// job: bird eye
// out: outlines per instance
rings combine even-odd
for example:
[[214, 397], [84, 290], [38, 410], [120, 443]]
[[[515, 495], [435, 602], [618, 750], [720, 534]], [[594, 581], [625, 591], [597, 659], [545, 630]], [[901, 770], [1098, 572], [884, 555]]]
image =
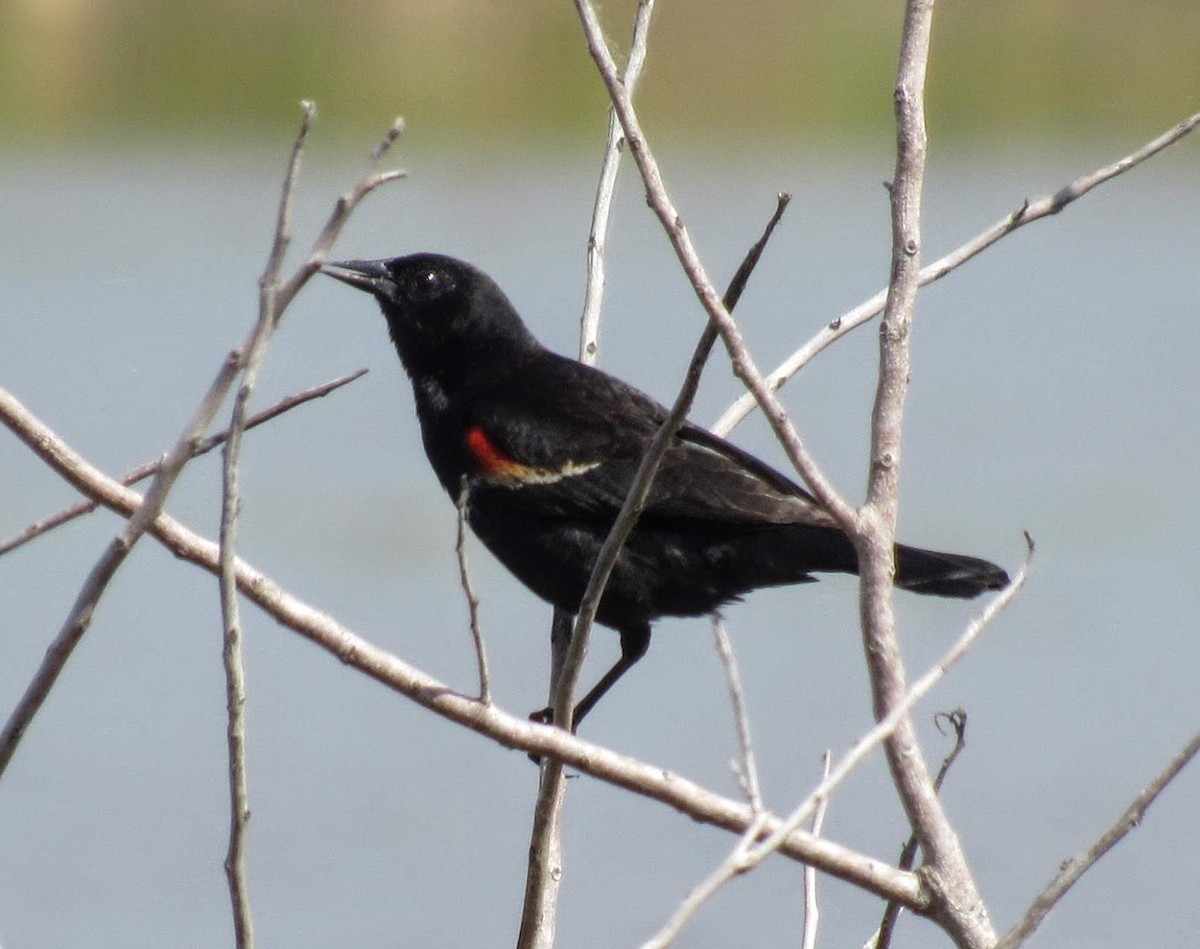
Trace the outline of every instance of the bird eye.
[[410, 294], [413, 299], [419, 301], [429, 301], [437, 298], [450, 289], [450, 279], [440, 271], [435, 269], [418, 270], [412, 277], [410, 287]]

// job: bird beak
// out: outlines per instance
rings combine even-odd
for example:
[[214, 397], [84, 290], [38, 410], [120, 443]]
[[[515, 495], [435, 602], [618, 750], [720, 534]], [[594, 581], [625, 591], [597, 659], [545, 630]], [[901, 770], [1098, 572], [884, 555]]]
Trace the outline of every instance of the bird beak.
[[384, 261], [364, 260], [351, 260], [326, 264], [321, 268], [321, 272], [354, 287], [376, 295], [386, 295], [393, 284], [393, 278], [384, 265]]

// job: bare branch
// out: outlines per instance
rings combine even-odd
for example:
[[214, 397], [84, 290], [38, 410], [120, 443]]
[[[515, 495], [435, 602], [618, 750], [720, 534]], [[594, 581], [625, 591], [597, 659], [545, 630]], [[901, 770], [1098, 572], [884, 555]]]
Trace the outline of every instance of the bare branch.
[[756, 762], [750, 732], [749, 718], [736, 660], [721, 617], [715, 612], [712, 616], [712, 627], [718, 653], [726, 673], [741, 754], [741, 765], [735, 764], [735, 770], [753, 811], [757, 813], [764, 810]]
[[[606, 143], [587, 246], [587, 274], [584, 306], [581, 318], [580, 361], [592, 365], [598, 357], [599, 326], [605, 279], [605, 252], [612, 200], [614, 195], [621, 154], [625, 141], [616, 111], [610, 107]], [[632, 98], [645, 60], [649, 27], [655, 0], [639, 0], [630, 51], [622, 77], [622, 83]]]
[[[556, 927], [557, 897], [561, 880], [561, 813], [565, 800], [566, 786], [562, 762], [543, 760], [527, 869], [526, 887], [518, 945], [519, 949], [552, 949]], [[580, 361], [593, 365], [598, 357], [599, 322], [604, 288], [605, 246], [623, 139], [615, 115], [610, 111], [606, 145], [587, 245], [587, 277], [580, 335]], [[571, 681], [563, 691], [563, 705], [570, 706], [586, 646], [587, 635], [582, 636], [577, 649], [572, 651], [572, 616], [556, 607], [553, 614], [550, 642], [551, 660], [548, 705], [554, 709], [566, 668]], [[645, 60], [649, 29], [654, 0], [640, 0], [623, 80], [632, 95]]]
[[246, 832], [250, 816], [245, 754], [245, 706], [246, 698], [239, 602], [234, 565], [240, 505], [240, 454], [250, 398], [253, 393], [271, 335], [281, 316], [277, 301], [278, 275], [291, 238], [290, 226], [293, 195], [303, 151], [315, 114], [315, 106], [306, 100], [302, 103], [303, 119], [292, 150], [282, 186], [271, 251], [259, 285], [259, 314], [242, 373], [242, 382], [234, 400], [228, 438], [223, 449], [222, 494], [218, 559], [219, 590], [223, 630], [223, 663], [226, 679], [227, 734], [230, 812], [229, 842], [224, 864], [233, 915], [236, 945], [241, 949], [251, 949], [255, 943], [244, 857]]
[[[300, 600], [264, 574], [239, 558], [234, 565], [240, 592], [269, 615], [342, 661], [440, 716], [471, 729], [504, 746], [555, 759], [596, 778], [667, 805], [697, 821], [742, 834], [757, 820], [746, 803], [715, 794], [663, 768], [634, 760], [584, 740], [561, 729], [534, 723], [462, 694], [363, 639], [318, 610]], [[0, 388], [0, 419], [29, 449], [78, 490], [127, 518], [143, 508], [143, 497], [94, 468], [7, 392]], [[901, 872], [881, 861], [797, 829], [782, 842], [779, 851], [790, 858], [815, 864], [818, 868], [887, 899], [895, 898], [916, 913], [930, 909], [932, 895], [919, 875]], [[169, 515], [159, 514], [148, 529], [174, 555], [215, 574], [218, 561], [217, 545], [189, 530]], [[783, 822], [776, 815], [765, 815], [764, 831], [775, 831]]]
[[701, 907], [706, 902], [733, 877], [744, 871], [746, 859], [754, 842], [762, 832], [767, 820], [767, 815], [761, 811], [753, 822], [741, 836], [728, 856], [711, 874], [686, 896], [671, 918], [657, 934], [643, 944], [641, 949], [665, 949], [679, 936], [683, 929]]
[[1200, 751], [1200, 732], [1196, 732], [1168, 764], [1132, 802], [1116, 822], [1087, 848], [1066, 862], [1052, 881], [1036, 899], [1021, 921], [1000, 940], [995, 949], [1017, 949], [1034, 933], [1049, 912], [1080, 878], [1131, 831], [1140, 825], [1149, 807], [1182, 770]]
[[245, 689], [239, 600], [234, 566], [237, 530], [240, 507], [240, 456], [249, 403], [271, 338], [285, 310], [304, 283], [319, 269], [345, 222], [362, 198], [380, 185], [401, 176], [397, 173], [378, 173], [377, 166], [404, 127], [398, 119], [372, 153], [367, 170], [347, 195], [341, 196], [307, 259], [287, 282], [281, 285], [279, 275], [290, 240], [292, 197], [303, 151], [316, 110], [311, 102], [302, 102], [304, 116], [283, 182], [272, 248], [259, 285], [259, 315], [245, 359], [241, 385], [234, 402], [228, 438], [224, 448], [223, 485], [218, 568], [224, 635], [224, 658], [228, 720], [229, 776], [231, 816], [229, 846], [225, 864], [239, 949], [249, 949], [254, 945], [244, 864], [245, 833], [250, 813], [245, 770]]
[[[369, 370], [363, 369], [289, 396], [248, 419], [245, 425], [247, 431], [267, 422], [306, 402], [322, 397], [362, 377]], [[36, 538], [83, 515], [94, 512], [100, 505], [93, 501], [84, 501], [72, 505], [27, 527], [18, 534], [0, 545], [0, 557]], [[127, 486], [134, 484], [158, 472], [161, 466], [161, 458], [138, 466], [120, 477], [120, 483]], [[195, 444], [192, 459], [205, 454], [224, 443], [228, 436], [228, 429], [223, 429]]]
[[[804, 922], [802, 942], [802, 949], [816, 949], [820, 915], [817, 893], [817, 881], [815, 868], [810, 865], [806, 865], [803, 872], [804, 910]], [[811, 830], [815, 837], [821, 836], [825, 816], [828, 808], [829, 798], [823, 797], [813, 817]], [[831, 752], [827, 748], [822, 755], [822, 780], [828, 779], [831, 759]]]
[[[1026, 199], [1020, 206], [968, 241], [919, 271], [919, 286], [923, 287], [942, 278], [1009, 234], [1025, 225], [1055, 214], [1096, 187], [1133, 168], [1177, 142], [1200, 125], [1200, 113], [1196, 113], [1170, 130], [1124, 158], [1079, 177], [1052, 194], [1032, 201]], [[883, 311], [887, 298], [885, 287], [869, 299], [832, 320], [804, 345], [793, 353], [765, 378], [765, 383], [772, 392], [777, 391], [819, 353], [833, 342], [877, 316]], [[716, 434], [726, 435], [758, 406], [757, 401], [750, 392], [736, 399], [711, 428]]]
[[467, 522], [466, 512], [469, 499], [470, 487], [469, 479], [465, 474], [462, 479], [457, 504], [457, 525], [455, 551], [460, 574], [460, 580], [467, 602], [469, 614], [469, 622], [476, 653], [479, 682], [479, 699], [485, 704], [491, 704], [489, 673], [485, 645], [479, 619], [479, 608], [480, 602], [473, 588], [468, 567], [465, 545]]
[[[539, 792], [536, 798], [520, 930], [516, 949], [552, 949], [555, 943], [558, 897], [562, 876], [562, 816], [567, 785], [563, 759], [551, 757], [541, 757]], [[561, 619], [569, 628], [570, 617], [562, 613]], [[555, 623], [560, 621], [557, 610]]]
[[383, 184], [406, 177], [406, 172], [399, 170], [380, 172], [379, 167], [392, 146], [404, 130], [404, 120], [398, 117], [370, 155], [367, 169], [350, 191], [340, 196], [313, 246], [308, 258], [299, 266], [294, 274], [276, 290], [277, 313], [282, 313], [305, 283], [315, 274], [328, 259], [328, 255], [354, 209], [368, 195]]
[[[538, 794], [535, 803], [521, 921], [517, 949], [552, 949], [555, 940], [558, 895], [562, 879], [562, 814], [567, 786], [563, 762], [558, 759], [531, 755], [541, 765]], [[556, 689], [569, 651], [572, 633], [573, 616], [556, 607], [553, 612], [551, 631], [551, 667], [549, 681], [549, 702], [553, 703]]]

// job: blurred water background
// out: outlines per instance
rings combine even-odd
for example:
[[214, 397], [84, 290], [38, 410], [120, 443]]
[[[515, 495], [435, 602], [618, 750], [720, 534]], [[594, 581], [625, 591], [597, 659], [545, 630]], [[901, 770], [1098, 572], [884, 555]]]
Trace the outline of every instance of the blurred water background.
[[[530, 3], [7, 2], [0, 11], [0, 382], [93, 462], [114, 473], [156, 456], [175, 438], [225, 354], [250, 326], [300, 97], [320, 108], [297, 196], [295, 261], [395, 114], [410, 122], [393, 160], [412, 176], [367, 199], [338, 247], [345, 257], [437, 249], [474, 261], [497, 278], [548, 346], [575, 349], [587, 230], [604, 131], [605, 100], [569, 5]], [[967, 708], [969, 741], [944, 794], [999, 925], [1010, 924], [1063, 861], [1106, 827], [1200, 721], [1200, 511], [1193, 482], [1199, 462], [1200, 142], [1188, 141], [1001, 245], [921, 295], [905, 447], [902, 536], [1018, 566], [1027, 528], [1039, 543], [1030, 586], [919, 713], [931, 759], [948, 746], [930, 724], [934, 709]], [[146, 542], [134, 553], [0, 785], [0, 945], [20, 947], [215, 946], [232, 943], [222, 864], [226, 829], [224, 710], [216, 582]], [[535, 772], [526, 759], [452, 727], [360, 677], [247, 607], [251, 892], [262, 946], [510, 945], [516, 937]], [[669, 186], [712, 273], [727, 280], [784, 189], [797, 196], [738, 310], [759, 365], [773, 365], [828, 321], [883, 286], [887, 271], [890, 88], [900, 3], [721, 3], [661, 4], [639, 102]], [[293, 306], [269, 355], [257, 405], [365, 365], [366, 379], [255, 432], [246, 442], [243, 554], [290, 589], [430, 673], [469, 691], [474, 663], [452, 551], [454, 516], [421, 455], [408, 387], [370, 302], [331, 281], [312, 283]], [[925, 238], [930, 260], [1021, 204], [1130, 151], [1200, 106], [1200, 8], [1193, 3], [1039, 2], [942, 5], [934, 34]], [[870, 723], [853, 581], [835, 577], [811, 587], [761, 592], [727, 614], [746, 685], [767, 802], [781, 811], [808, 793], [824, 749], [844, 750]], [[728, 837], [584, 777], [571, 785], [560, 946], [637, 946], [732, 846]], [[1051, 917], [1035, 946], [1194, 945], [1200, 777], [1189, 771]], [[724, 682], [706, 622], [662, 622], [649, 656], [587, 723], [588, 736], [736, 796], [728, 764], [736, 748]], [[626, 167], [614, 214], [601, 364], [669, 401], [704, 318]], [[100, 512], [0, 560], [0, 707], [14, 706], [117, 520]], [[862, 491], [876, 346], [868, 326], [824, 354], [785, 391], [790, 411], [825, 469], [852, 499]], [[498, 702], [521, 713], [543, 703], [549, 611], [473, 548]], [[678, 943], [686, 947], [795, 945], [800, 917], [800, 867], [778, 859], [721, 892]], [[833, 800], [826, 834], [891, 861], [907, 834], [885, 767], [873, 760]], [[0, 437], [0, 535], [5, 538], [74, 497], [13, 438]], [[975, 607], [899, 596], [906, 653], [914, 676], [939, 657]], [[861, 945], [877, 923], [876, 901], [829, 880], [822, 893], [824, 942]], [[168, 509], [203, 534], [216, 535], [220, 469], [214, 455], [190, 466]], [[693, 416], [709, 424], [739, 391], [718, 353]], [[734, 434], [740, 444], [784, 464], [764, 425], [754, 418]], [[634, 4], [620, 0], [601, 11], [621, 47]], [[928, 946], [940, 938], [923, 922], [906, 920], [897, 945]], [[587, 679], [613, 659], [616, 638], [598, 631]]]

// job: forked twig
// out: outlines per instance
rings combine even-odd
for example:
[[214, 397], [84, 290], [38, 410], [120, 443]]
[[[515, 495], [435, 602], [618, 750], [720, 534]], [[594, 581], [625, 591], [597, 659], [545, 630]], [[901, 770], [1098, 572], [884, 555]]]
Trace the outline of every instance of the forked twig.
[[234, 402], [228, 438], [224, 447], [223, 484], [218, 563], [224, 638], [223, 658], [226, 676], [227, 730], [229, 757], [230, 825], [229, 844], [225, 864], [239, 949], [253, 947], [253, 934], [244, 864], [245, 834], [250, 814], [245, 765], [245, 689], [240, 611], [235, 568], [235, 549], [240, 508], [240, 457], [249, 404], [271, 338], [286, 309], [304, 283], [316, 273], [352, 211], [365, 196], [385, 182], [401, 177], [401, 173], [379, 173], [377, 167], [404, 126], [398, 119], [372, 153], [367, 169], [348, 195], [341, 196], [307, 259], [286, 283], [281, 284], [279, 276], [291, 236], [292, 197], [304, 147], [316, 111], [312, 102], [302, 102], [304, 115], [283, 182], [271, 250], [259, 286], [259, 314], [245, 359], [241, 383]]

